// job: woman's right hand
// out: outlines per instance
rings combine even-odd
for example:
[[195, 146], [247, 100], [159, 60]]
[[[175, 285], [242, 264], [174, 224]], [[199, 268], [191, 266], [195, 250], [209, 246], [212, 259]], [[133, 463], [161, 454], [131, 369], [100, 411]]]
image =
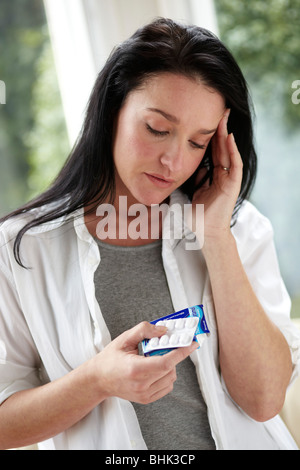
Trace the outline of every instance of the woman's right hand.
[[190, 355], [198, 346], [198, 342], [193, 342], [191, 346], [177, 349], [162, 356], [143, 357], [138, 354], [138, 344], [144, 339], [163, 335], [166, 331], [166, 327], [158, 327], [147, 322], [143, 322], [120, 335], [103, 349], [96, 357], [90, 360], [94, 362], [96, 380], [99, 385], [99, 392], [102, 397], [106, 397], [114, 396], [142, 404], [148, 404], [161, 398], [170, 392], [173, 388], [173, 384], [176, 379], [176, 365]]
[[165, 332], [165, 328], [157, 327], [147, 322], [143, 322], [122, 334], [95, 356], [67, 374], [53, 381], [38, 387], [17, 392], [10, 396], [0, 407], [0, 449], [5, 449], [25, 446], [45, 440], [64, 431], [85, 417], [91, 410], [108, 397], [114, 396], [141, 403], [146, 404], [161, 398], [172, 390], [174, 381], [176, 377], [176, 364], [183, 360], [197, 347], [199, 343], [194, 342], [190, 347], [177, 349], [163, 356], [143, 357], [138, 355], [138, 344], [142, 339], [160, 336]]

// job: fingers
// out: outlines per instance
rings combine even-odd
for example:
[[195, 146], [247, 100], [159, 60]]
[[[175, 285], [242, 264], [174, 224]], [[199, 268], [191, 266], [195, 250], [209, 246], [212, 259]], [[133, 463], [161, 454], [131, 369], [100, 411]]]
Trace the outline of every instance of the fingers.
[[225, 141], [228, 135], [228, 131], [227, 127], [228, 121], [230, 114], [231, 110], [229, 109], [227, 109], [224, 114], [219, 124], [218, 128], [217, 133], [219, 136], [219, 137], [223, 137]]
[[240, 170], [243, 166], [241, 157], [234, 138], [233, 134], [228, 135], [228, 131], [227, 126], [230, 113], [230, 109], [227, 109], [222, 118], [219, 124], [218, 129], [213, 139], [212, 145], [213, 153], [213, 161], [214, 167], [222, 171], [223, 173], [229, 170], [231, 174], [233, 170]]
[[151, 364], [152, 371], [156, 370], [156, 380], [154, 380], [148, 390], [147, 399], [147, 403], [155, 401], [161, 398], [172, 391], [174, 383], [177, 377], [176, 374], [176, 365], [185, 359], [194, 351], [199, 347], [198, 342], [193, 342], [191, 346], [183, 348], [179, 348], [162, 356], [158, 356], [147, 358], [147, 366]]
[[176, 349], [169, 353], [161, 357], [164, 359], [165, 367], [170, 369], [175, 368], [177, 364], [181, 362], [185, 359], [196, 350], [199, 346], [198, 342], [194, 341], [193, 341], [191, 345], [187, 347], [184, 347]]
[[219, 167], [217, 166], [226, 167], [230, 167], [230, 158], [228, 154], [227, 142], [228, 134], [227, 126], [228, 120], [230, 113], [230, 109], [227, 109], [222, 118], [220, 122], [216, 133], [214, 137], [213, 136], [212, 147], [213, 151], [212, 156], [214, 167]]
[[152, 384], [150, 390], [149, 389], [149, 394], [148, 403], [153, 402], [163, 397], [169, 393], [173, 390], [174, 382], [175, 382], [177, 378], [176, 374], [176, 370], [175, 368], [172, 370], [166, 375]]
[[232, 173], [237, 170], [239, 171], [242, 170], [243, 164], [243, 162], [235, 141], [234, 135], [230, 133], [227, 140], [229, 156], [230, 156], [230, 168]]
[[160, 370], [160, 377], [162, 377], [175, 368], [177, 364], [181, 362], [185, 359], [196, 350], [199, 346], [198, 342], [193, 341], [191, 345], [186, 347], [181, 347], [176, 349], [162, 356], [153, 356], [147, 358], [147, 365], [155, 370]]
[[161, 398], [169, 393], [173, 390], [173, 386], [176, 379], [176, 365], [190, 355], [194, 350], [198, 348], [198, 343], [194, 342], [191, 346], [183, 348], [179, 348], [162, 356], [156, 356], [145, 358], [139, 357], [140, 361], [136, 366], [133, 377], [135, 379], [131, 388], [135, 394], [135, 401], [144, 404], [153, 402]]
[[[123, 351], [135, 349], [142, 340], [146, 338], [159, 337], [166, 333], [167, 328], [163, 326], [157, 326], [145, 321], [141, 323], [119, 336], [119, 339], [123, 341], [122, 347]], [[169, 370], [174, 367], [180, 362], [190, 355], [195, 349], [199, 346], [197, 342], [193, 342], [190, 346], [186, 347], [182, 347], [175, 349], [169, 353], [163, 356], [159, 356], [151, 357], [147, 359], [149, 366], [151, 360], [155, 361], [155, 366], [157, 360], [160, 359], [162, 363], [162, 369]]]
[[[154, 356], [146, 358], [142, 357], [139, 357], [140, 361], [136, 365], [141, 367], [140, 373], [147, 374], [149, 378], [154, 376], [158, 379], [164, 376], [177, 366], [177, 364], [185, 359], [195, 350], [200, 346], [196, 341], [193, 341], [191, 345], [186, 347], [180, 347], [162, 356]], [[161, 336], [166, 332], [167, 328], [153, 325], [147, 322], [143, 322], [138, 325], [127, 332], [128, 334], [122, 347], [123, 351], [131, 351], [137, 348], [137, 344], [145, 338], [149, 338], [157, 336]], [[120, 339], [124, 334], [119, 337]]]
[[147, 322], [143, 322], [122, 334], [106, 347], [99, 356], [102, 360], [102, 365], [100, 369], [102, 373], [101, 385], [103, 386], [105, 376], [108, 390], [106, 395], [111, 396], [117, 396], [137, 402], [146, 404], [161, 398], [172, 390], [174, 381], [176, 380], [176, 365], [194, 351], [198, 347], [198, 343], [194, 342], [191, 346], [177, 349], [163, 356], [143, 357], [138, 354], [138, 343], [145, 338], [150, 338], [156, 336], [160, 336], [166, 332], [166, 327], [158, 327]]
[[158, 326], [152, 324], [148, 322], [144, 321], [119, 336], [119, 340], [123, 342], [122, 346], [121, 346], [124, 351], [128, 351], [136, 349], [138, 344], [145, 338], [150, 338], [158, 336], [159, 337], [165, 333], [167, 329], [166, 327]]

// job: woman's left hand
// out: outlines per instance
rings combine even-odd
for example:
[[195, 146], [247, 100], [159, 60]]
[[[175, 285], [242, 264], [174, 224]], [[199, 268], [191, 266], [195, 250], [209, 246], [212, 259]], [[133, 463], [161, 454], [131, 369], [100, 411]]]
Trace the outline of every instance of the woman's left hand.
[[234, 138], [233, 134], [228, 135], [227, 124], [230, 111], [229, 108], [225, 113], [219, 124], [217, 131], [212, 140], [212, 158], [214, 167], [213, 172], [213, 179], [211, 184], [207, 183], [196, 191], [193, 198], [192, 205], [204, 204], [204, 240], [219, 238], [225, 232], [229, 231], [231, 222], [232, 214], [240, 191], [243, 172], [243, 163]]
[[[195, 204], [204, 204], [204, 242], [202, 250], [209, 276], [218, 330], [218, 341], [220, 368], [228, 391], [234, 401], [252, 418], [258, 421], [266, 421], [278, 414], [282, 407], [286, 391], [292, 372], [292, 365], [288, 345], [283, 335], [266, 314], [251, 285], [239, 255], [237, 243], [230, 228], [233, 211], [240, 191], [243, 172], [242, 160], [232, 134], [228, 136], [227, 127], [228, 114], [224, 115], [212, 140], [213, 178], [212, 184], [200, 188], [194, 195], [192, 207], [195, 213]], [[196, 231], [197, 237], [203, 244], [203, 233], [199, 236]]]

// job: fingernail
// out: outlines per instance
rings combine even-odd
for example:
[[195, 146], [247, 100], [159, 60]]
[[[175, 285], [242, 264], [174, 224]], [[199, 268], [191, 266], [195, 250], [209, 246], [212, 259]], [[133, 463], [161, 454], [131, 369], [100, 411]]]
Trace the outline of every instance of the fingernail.
[[228, 121], [231, 110], [230, 108], [229, 108], [225, 111], [224, 116], [226, 119]]
[[159, 331], [163, 331], [167, 330], [167, 327], [165, 326], [159, 325], [155, 325], [155, 329]]

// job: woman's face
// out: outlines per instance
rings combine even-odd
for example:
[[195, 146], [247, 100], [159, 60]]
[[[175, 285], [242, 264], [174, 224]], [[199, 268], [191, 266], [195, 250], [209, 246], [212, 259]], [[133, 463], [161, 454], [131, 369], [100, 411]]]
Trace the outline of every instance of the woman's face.
[[216, 130], [225, 110], [225, 103], [223, 97], [216, 91], [207, 87], [198, 79], [192, 79], [179, 75], [164, 73], [147, 80], [142, 87], [130, 93], [119, 113], [116, 123], [113, 148], [116, 178], [116, 196], [127, 195], [130, 204], [137, 202], [148, 205], [162, 203], [177, 188], [181, 186], [196, 170], [204, 156], [207, 147]]

